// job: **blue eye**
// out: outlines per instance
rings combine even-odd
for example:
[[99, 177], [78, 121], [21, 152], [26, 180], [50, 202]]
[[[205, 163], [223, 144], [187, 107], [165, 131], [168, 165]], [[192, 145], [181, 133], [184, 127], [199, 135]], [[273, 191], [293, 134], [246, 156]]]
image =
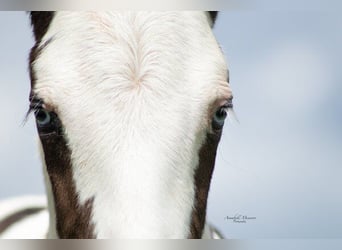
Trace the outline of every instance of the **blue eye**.
[[214, 130], [221, 130], [224, 124], [225, 120], [227, 116], [227, 107], [225, 106], [223, 106], [215, 112], [212, 122], [212, 126]]
[[35, 113], [37, 124], [40, 127], [45, 127], [50, 125], [52, 118], [51, 120], [51, 116], [49, 112], [43, 109], [38, 109], [40, 110], [36, 110]]
[[47, 136], [53, 134], [59, 135], [63, 135], [63, 128], [61, 123], [56, 113], [52, 112], [50, 112], [42, 108], [35, 110], [35, 112], [36, 122], [40, 136]]
[[62, 124], [57, 115], [55, 112], [46, 110], [44, 107], [43, 101], [41, 99], [35, 98], [31, 98], [30, 101], [30, 107], [29, 112], [34, 112], [37, 128], [40, 136], [49, 136], [53, 134], [58, 135], [63, 135], [64, 131]]

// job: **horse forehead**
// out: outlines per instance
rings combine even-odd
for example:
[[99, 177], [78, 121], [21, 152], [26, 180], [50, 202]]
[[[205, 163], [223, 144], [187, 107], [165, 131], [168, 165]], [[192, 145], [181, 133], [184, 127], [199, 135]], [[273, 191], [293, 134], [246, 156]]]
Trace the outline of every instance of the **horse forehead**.
[[171, 96], [178, 97], [178, 103], [182, 100], [186, 102], [200, 96], [204, 99], [214, 98], [215, 94], [227, 77], [227, 68], [222, 54], [212, 33], [206, 15], [200, 12], [137, 13], [133, 12], [123, 13], [73, 13], [64, 12], [56, 14], [40, 45], [41, 50], [33, 65], [36, 75], [35, 90], [44, 100], [55, 105], [77, 101], [91, 103], [88, 99], [106, 100], [110, 99], [114, 104], [119, 104], [124, 99], [130, 98], [136, 100], [138, 96], [153, 99], [164, 99]]

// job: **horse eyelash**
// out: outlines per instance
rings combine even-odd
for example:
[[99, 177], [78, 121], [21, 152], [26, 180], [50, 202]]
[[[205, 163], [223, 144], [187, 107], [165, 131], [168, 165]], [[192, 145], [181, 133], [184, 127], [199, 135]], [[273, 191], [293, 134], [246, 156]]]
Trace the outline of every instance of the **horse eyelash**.
[[22, 124], [23, 127], [27, 122], [29, 118], [29, 116], [40, 108], [42, 107], [43, 102], [40, 100], [33, 97], [32, 99], [30, 96], [30, 104], [29, 108], [24, 117]]
[[238, 124], [240, 123], [238, 118], [233, 108], [234, 107], [229, 107], [225, 110], [227, 111], [228, 118], [230, 122], [234, 122], [233, 121], [238, 123]]
[[24, 117], [21, 125], [22, 127], [25, 126], [28, 120], [30, 115], [33, 111], [33, 109], [29, 108], [29, 109], [26, 113]]

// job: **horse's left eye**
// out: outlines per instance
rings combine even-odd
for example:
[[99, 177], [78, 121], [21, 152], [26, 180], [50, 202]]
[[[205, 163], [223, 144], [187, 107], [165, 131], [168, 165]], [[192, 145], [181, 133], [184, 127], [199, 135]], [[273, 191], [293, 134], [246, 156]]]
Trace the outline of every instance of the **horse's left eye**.
[[224, 107], [220, 107], [215, 113], [212, 122], [212, 126], [214, 130], [221, 130], [223, 127], [225, 120], [227, 116], [227, 108], [226, 106], [222, 106]]
[[221, 131], [223, 127], [224, 123], [230, 109], [231, 110], [233, 107], [232, 100], [232, 96], [228, 101], [215, 112], [212, 119], [212, 129], [216, 131]]

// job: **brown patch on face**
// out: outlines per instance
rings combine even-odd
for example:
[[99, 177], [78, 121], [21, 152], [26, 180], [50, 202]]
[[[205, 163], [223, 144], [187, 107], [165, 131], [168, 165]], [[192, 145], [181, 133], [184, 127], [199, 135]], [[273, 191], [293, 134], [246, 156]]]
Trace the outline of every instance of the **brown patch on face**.
[[199, 165], [195, 173], [195, 185], [196, 189], [194, 209], [192, 213], [192, 218], [190, 228], [190, 234], [187, 238], [194, 239], [200, 239], [202, 236], [204, 226], [206, 217], [206, 213], [207, 201], [210, 184], [211, 179], [214, 168], [217, 148], [221, 136], [221, 132], [213, 134], [209, 133], [207, 135], [206, 141], [201, 148], [199, 154]]
[[48, 29], [49, 26], [54, 16], [54, 12], [52, 11], [31, 11], [30, 14], [31, 23], [33, 27], [33, 31], [35, 36], [35, 40], [38, 42], [40, 42], [43, 37]]
[[0, 221], [0, 234], [1, 234], [9, 228], [9, 227], [28, 216], [33, 215], [45, 209], [43, 208], [28, 208], [23, 210], [22, 210], [8, 216]]
[[218, 11], [208, 11], [213, 24], [214, 26], [218, 13]]
[[29, 58], [30, 71], [31, 85], [31, 89], [33, 89], [33, 85], [36, 80], [34, 73], [32, 69], [32, 65], [34, 61], [39, 55], [43, 49], [47, 46], [51, 39], [48, 40], [44, 45], [40, 45], [42, 39], [46, 33], [54, 17], [55, 12], [51, 11], [31, 11], [30, 14], [30, 18], [36, 43], [35, 44], [33, 48], [31, 50]]
[[44, 151], [44, 155], [48, 174], [49, 175], [53, 193], [55, 206], [56, 216], [57, 233], [60, 238], [72, 238], [76, 239], [85, 238], [94, 238], [94, 225], [90, 222], [92, 209], [93, 199], [88, 200], [82, 207], [79, 203], [79, 198], [76, 192], [75, 185], [73, 180], [71, 160], [70, 159], [71, 153], [67, 146], [66, 142], [63, 136], [56, 134], [52, 134], [40, 137]]
[[[86, 201], [84, 205], [80, 205], [73, 178], [71, 158], [71, 152], [67, 145], [66, 139], [62, 133], [54, 132], [47, 135], [40, 133], [40, 139], [43, 147], [44, 155], [47, 171], [51, 184], [55, 208], [56, 214], [56, 229], [57, 233], [60, 238], [94, 238], [94, 226], [91, 222], [91, 218], [93, 199]], [[51, 39], [42, 44], [40, 44], [42, 38], [46, 32], [53, 17], [53, 12], [31, 12], [31, 19], [36, 40], [36, 44], [31, 51], [29, 60], [30, 64], [30, 71], [31, 85], [30, 102], [33, 98], [37, 98], [34, 94], [34, 87], [37, 79], [33, 67], [35, 60], [49, 43]], [[39, 133], [39, 126], [37, 128]]]

